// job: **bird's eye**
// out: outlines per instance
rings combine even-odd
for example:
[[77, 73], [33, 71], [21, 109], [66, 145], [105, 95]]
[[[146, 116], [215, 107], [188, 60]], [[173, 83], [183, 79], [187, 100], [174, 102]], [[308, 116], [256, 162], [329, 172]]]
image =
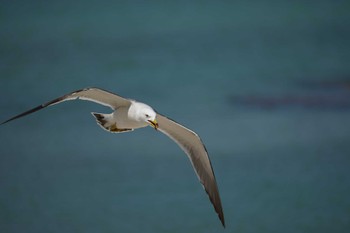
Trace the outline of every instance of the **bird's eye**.
[[148, 118], [150, 116], [147, 114], [144, 115]]

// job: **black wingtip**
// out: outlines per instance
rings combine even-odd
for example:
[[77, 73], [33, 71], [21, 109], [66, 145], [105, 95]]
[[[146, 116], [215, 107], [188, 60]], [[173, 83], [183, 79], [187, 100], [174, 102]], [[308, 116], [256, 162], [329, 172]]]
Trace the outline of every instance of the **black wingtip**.
[[17, 115], [1, 123], [0, 124], [1, 125], [2, 125], [11, 121], [22, 117], [37, 111], [42, 109], [43, 108], [47, 106], [44, 105], [40, 105], [36, 107], [27, 111]]
[[6, 124], [8, 122], [12, 120], [13, 119], [10, 119], [5, 121], [1, 123], [0, 124], [1, 125]]
[[71, 94], [68, 94], [61, 97], [55, 99], [46, 103], [40, 105], [22, 113], [15, 116], [1, 123], [0, 124], [1, 125], [2, 125], [13, 120], [23, 117], [27, 115], [35, 112], [52, 105], [55, 104], [56, 104], [62, 101], [68, 96]]
[[226, 228], [226, 225], [224, 216], [223, 211], [222, 211], [218, 213], [218, 216], [222, 224], [223, 228]]
[[223, 226], [223, 228], [227, 228], [226, 227], [225, 221], [222, 215], [222, 218], [219, 217]]

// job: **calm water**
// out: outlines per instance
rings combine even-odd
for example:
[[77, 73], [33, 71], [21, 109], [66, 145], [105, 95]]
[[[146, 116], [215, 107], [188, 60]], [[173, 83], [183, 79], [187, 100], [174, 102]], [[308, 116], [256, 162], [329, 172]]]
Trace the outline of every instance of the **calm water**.
[[127, 134], [108, 134], [96, 125], [89, 112], [109, 112], [110, 110], [96, 104], [84, 102], [69, 102], [50, 108], [0, 127], [0, 232], [86, 232], [304, 232], [346, 232], [350, 230], [350, 157], [350, 93], [349, 4], [345, 1], [319, 1], [313, 5], [299, 1], [250, 1], [218, 3], [198, 1], [169, 3], [158, 2], [133, 4], [126, 2], [76, 1], [47, 1], [27, 2], [12, 1], [0, 5], [0, 121], [65, 93], [88, 86], [97, 86], [148, 103], [158, 111], [184, 124], [200, 134], [209, 151], [220, 190], [228, 228], [224, 231], [185, 155], [171, 140], [149, 128], [143, 129]]

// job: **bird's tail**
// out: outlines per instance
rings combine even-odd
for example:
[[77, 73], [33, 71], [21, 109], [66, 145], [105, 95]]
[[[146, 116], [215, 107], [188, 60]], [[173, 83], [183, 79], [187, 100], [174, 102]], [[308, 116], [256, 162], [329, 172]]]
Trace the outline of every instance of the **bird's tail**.
[[92, 114], [95, 118], [99, 126], [104, 129], [110, 132], [114, 133], [118, 133], [130, 131], [133, 129], [122, 129], [118, 128], [115, 121], [113, 117], [113, 113], [109, 114], [104, 114], [92, 112]]

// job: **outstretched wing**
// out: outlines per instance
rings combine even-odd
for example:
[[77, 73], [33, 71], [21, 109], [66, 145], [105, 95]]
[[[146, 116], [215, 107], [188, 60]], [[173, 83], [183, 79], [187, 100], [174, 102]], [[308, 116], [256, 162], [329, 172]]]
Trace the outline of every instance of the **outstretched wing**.
[[95, 88], [86, 88], [84, 89], [78, 90], [60, 97], [46, 103], [40, 105], [34, 108], [13, 117], [1, 123], [0, 125], [35, 112], [47, 107], [60, 103], [65, 101], [78, 99], [90, 101], [98, 103], [102, 105], [107, 106], [113, 109], [116, 109], [122, 106], [129, 106], [131, 103], [131, 101], [112, 93], [101, 89]]
[[209, 196], [209, 198], [213, 205], [224, 227], [225, 227], [225, 223], [223, 211], [218, 189], [215, 177], [209, 157], [205, 147], [198, 135], [194, 132], [166, 117], [159, 114], [157, 114], [158, 130], [165, 134], [177, 143], [188, 156], [192, 164], [197, 175], [205, 190]]

